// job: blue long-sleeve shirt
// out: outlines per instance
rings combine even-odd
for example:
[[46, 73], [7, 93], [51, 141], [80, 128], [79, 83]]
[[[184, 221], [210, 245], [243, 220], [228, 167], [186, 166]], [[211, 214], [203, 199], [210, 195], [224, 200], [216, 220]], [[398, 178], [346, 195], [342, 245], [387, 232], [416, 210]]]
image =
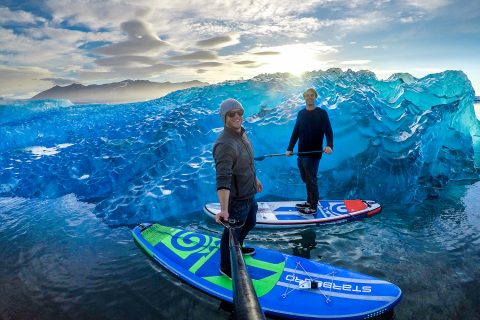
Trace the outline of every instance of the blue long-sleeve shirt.
[[[333, 133], [328, 115], [326, 111], [318, 107], [312, 110], [303, 109], [298, 113], [296, 122], [290, 140], [287, 150], [292, 152], [297, 140], [299, 141], [298, 152], [306, 152], [323, 150], [323, 141], [326, 136], [327, 144], [333, 151]], [[312, 154], [311, 157], [321, 157], [321, 153], [317, 154]]]

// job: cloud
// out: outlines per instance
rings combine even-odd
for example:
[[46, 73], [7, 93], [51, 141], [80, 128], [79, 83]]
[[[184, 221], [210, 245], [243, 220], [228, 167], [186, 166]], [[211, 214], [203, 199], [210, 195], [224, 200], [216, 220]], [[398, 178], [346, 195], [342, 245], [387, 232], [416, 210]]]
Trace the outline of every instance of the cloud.
[[0, 66], [0, 96], [6, 97], [29, 98], [41, 91], [47, 89], [52, 85], [41, 79], [47, 78], [52, 76], [52, 73], [45, 69], [37, 67], [26, 68], [24, 67], [10, 67]]
[[[303, 21], [305, 17], [299, 17], [302, 13], [315, 14], [310, 11], [319, 5], [317, 0], [304, 0], [301, 7], [293, 0], [286, 0], [280, 3], [263, 0], [252, 2], [241, 2], [230, 0], [209, 3], [206, 7], [204, 0], [188, 0], [177, 3], [171, 3], [164, 1], [153, 1], [141, 0], [137, 1], [117, 0], [109, 0], [97, 2], [89, 2], [70, 0], [48, 0], [47, 7], [51, 14], [54, 23], [67, 21], [72, 25], [84, 25], [94, 30], [106, 30], [111, 37], [112, 43], [117, 43], [123, 35], [116, 30], [121, 22], [136, 19], [151, 23], [155, 28], [156, 35], [161, 35], [162, 40], [175, 39], [175, 44], [179, 50], [187, 48], [200, 39], [210, 40], [214, 34], [223, 35], [228, 34], [234, 42], [223, 44], [228, 45], [235, 44], [236, 40], [235, 33], [239, 31], [250, 35], [255, 34], [257, 26], [283, 24], [272, 31], [265, 29], [267, 34], [298, 34], [297, 26], [303, 25], [303, 29], [311, 31], [312, 21]], [[282, 30], [282, 28], [291, 28], [291, 31]], [[238, 12], [243, 12], [239, 16]], [[127, 54], [135, 54], [131, 52]]]
[[239, 38], [238, 34], [233, 35], [235, 36], [226, 35], [228, 36], [219, 36], [199, 41], [196, 42], [196, 45], [200, 47], [210, 48], [214, 48], [230, 46], [239, 43]]
[[364, 46], [363, 47], [363, 48], [368, 49], [373, 49], [377, 48], [377, 45], [366, 45]]
[[144, 53], [165, 48], [170, 45], [166, 42], [162, 41], [155, 33], [153, 26], [149, 23], [138, 19], [124, 22], [121, 24], [121, 28], [127, 35], [127, 40], [94, 49], [96, 53], [115, 56], [120, 55], [126, 55]]
[[[111, 30], [116, 30], [119, 24], [133, 18], [144, 19], [147, 15], [144, 13], [152, 10], [147, 6], [122, 0], [88, 1], [66, 0], [47, 0], [45, 7], [51, 14], [53, 24], [58, 24], [64, 21], [68, 21], [72, 25], [84, 25], [94, 30], [106, 29]], [[113, 31], [110, 35], [116, 38], [122, 34], [115, 34]]]
[[0, 7], [0, 25], [8, 24], [11, 23], [17, 25], [34, 24], [47, 22], [45, 21], [47, 20], [41, 17], [37, 17], [30, 13], [22, 10], [13, 11], [6, 7]]
[[[40, 75], [35, 72], [36, 80], [28, 85], [41, 86], [70, 79], [103, 82], [108, 79], [123, 78], [161, 77], [165, 80], [185, 81], [193, 78], [209, 82], [254, 76], [258, 73], [333, 67], [341, 65], [339, 61], [348, 62], [362, 61], [355, 49], [365, 53], [360, 44], [371, 43], [372, 36], [385, 52], [385, 59], [399, 58], [393, 50], [400, 44], [410, 52], [418, 52], [422, 49], [408, 44], [414, 31], [416, 40], [429, 39], [438, 48], [449, 43], [448, 36], [441, 45], [430, 35], [441, 26], [447, 31], [464, 36], [466, 42], [474, 44], [478, 28], [478, 1], [422, 0], [393, 1], [387, 0], [305, 0], [300, 7], [296, 0], [273, 1], [269, 0], [244, 1], [228, 0], [210, 2], [207, 7], [204, 0], [186, 0], [178, 3], [165, 1], [130, 0], [81, 1], [73, 0], [44, 0], [41, 11], [31, 11], [33, 7], [29, 1], [20, 1], [0, 7], [0, 64], [9, 70], [22, 70], [21, 75], [42, 65]], [[413, 22], [424, 21], [424, 28], [412, 30]], [[430, 53], [425, 49], [420, 53], [425, 56]], [[363, 49], [374, 49], [368, 44]]]
[[224, 65], [222, 64], [224, 63], [216, 62], [203, 62], [205, 63], [201, 63], [189, 66], [190, 67], [198, 68], [211, 67], [216, 67]]
[[235, 62], [235, 64], [242, 65], [247, 65], [256, 63], [255, 61], [249, 60], [245, 60], [241, 61]]
[[[84, 51], [77, 48], [82, 42], [86, 42], [99, 37], [95, 34], [90, 34], [74, 30], [58, 29], [47, 27], [26, 29], [23, 33], [17, 33], [12, 30], [0, 28], [0, 63], [5, 63], [12, 66], [25, 67], [36, 67], [41, 66], [46, 69], [53, 70], [58, 73], [67, 65], [75, 65], [81, 68], [92, 62], [93, 58], [86, 55]], [[63, 75], [57, 75], [57, 77], [63, 77]]]
[[242, 20], [227, 21], [223, 19], [218, 21], [194, 19], [189, 23], [190, 28], [189, 32], [195, 31], [195, 33], [209, 35], [213, 33], [229, 33], [236, 32], [241, 34], [242, 42], [261, 41], [270, 41], [274, 36], [285, 39], [295, 39], [306, 38], [323, 28], [335, 25], [338, 21], [323, 21], [313, 17], [300, 17], [296, 14], [291, 16], [273, 16], [261, 21], [255, 20], [250, 21]]
[[[339, 52], [335, 47], [327, 45], [321, 42], [310, 42], [264, 47], [255, 47], [244, 53], [235, 57], [235, 60], [242, 61], [254, 61], [255, 63], [249, 64], [245, 64], [252, 72], [263, 73], [288, 72], [298, 74], [307, 71], [316, 70], [332, 66], [330, 62], [331, 59], [326, 59], [331, 55]], [[246, 70], [244, 67], [239, 70]], [[246, 75], [244, 71], [244, 77]], [[241, 65], [236, 64], [240, 67]]]
[[78, 72], [77, 71], [78, 77], [81, 81], [94, 81], [100, 79], [106, 80], [127, 79], [146, 79], [160, 76], [164, 74], [168, 70], [174, 69], [177, 67], [167, 64], [159, 63], [151, 66], [139, 67], [120, 67], [109, 69], [104, 70], [100, 70], [96, 69], [95, 71], [89, 70], [82, 70]]
[[423, 9], [429, 11], [435, 10], [442, 7], [446, 6], [450, 3], [449, 2], [448, 0], [407, 0], [406, 3], [412, 6]]
[[209, 2], [206, 6], [204, 0], [190, 0], [177, 3], [164, 1], [159, 1], [155, 2], [149, 1], [138, 2], [148, 4], [159, 14], [167, 13], [174, 19], [193, 17], [203, 17], [204, 20], [220, 20], [232, 22], [233, 21], [257, 21], [268, 20], [273, 16], [286, 16], [292, 14], [299, 14], [309, 12], [319, 4], [318, 0], [303, 0], [301, 6], [294, 0], [285, 0], [281, 2], [267, 0], [249, 1], [226, 0]]
[[218, 45], [222, 45], [222, 44], [230, 42], [232, 40], [230, 36], [220, 36], [200, 41], [197, 41], [196, 45], [202, 47], [214, 47]]
[[274, 55], [278, 55], [281, 53], [277, 51], [261, 51], [259, 52], [255, 52], [252, 54], [256, 55], [265, 56]]
[[404, 24], [407, 24], [414, 23], [421, 20], [422, 18], [422, 16], [408, 16], [406, 17], [401, 17], [399, 21]]
[[218, 57], [214, 52], [210, 51], [197, 51], [192, 53], [183, 55], [173, 56], [168, 59], [178, 61], [193, 60], [216, 60]]
[[[93, 60], [85, 56], [82, 52], [75, 49], [75, 45], [70, 38], [79, 39], [77, 31], [66, 31], [63, 33], [57, 32], [60, 36], [56, 38], [47, 37], [43, 39], [32, 38], [29, 33], [17, 34], [10, 30], [0, 28], [0, 63], [15, 69], [29, 70], [41, 67], [42, 70], [49, 71], [50, 75], [42, 75], [41, 78], [50, 77], [60, 78], [61, 77], [68, 77], [63, 71], [65, 67], [70, 65], [83, 66]], [[45, 29], [44, 33], [50, 32], [50, 29]]]
[[102, 66], [107, 66], [114, 67], [118, 66], [123, 67], [127, 66], [152, 65], [156, 64], [158, 60], [152, 57], [140, 56], [133, 55], [131, 56], [121, 56], [104, 58], [100, 58], [95, 61], [97, 65]]
[[47, 81], [48, 81], [54, 84], [55, 85], [62, 86], [66, 86], [74, 83], [78, 83], [78, 81], [70, 79], [60, 78], [44, 78], [40, 80]]

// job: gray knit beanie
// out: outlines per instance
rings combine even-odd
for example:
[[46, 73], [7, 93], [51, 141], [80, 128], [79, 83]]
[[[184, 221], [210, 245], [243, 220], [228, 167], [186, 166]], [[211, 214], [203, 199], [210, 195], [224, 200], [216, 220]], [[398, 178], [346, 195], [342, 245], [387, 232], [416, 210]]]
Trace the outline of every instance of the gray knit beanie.
[[223, 121], [225, 122], [225, 119], [228, 112], [232, 110], [239, 109], [243, 110], [244, 112], [244, 109], [241, 103], [235, 99], [231, 98], [228, 99], [223, 101], [220, 105], [220, 115]]

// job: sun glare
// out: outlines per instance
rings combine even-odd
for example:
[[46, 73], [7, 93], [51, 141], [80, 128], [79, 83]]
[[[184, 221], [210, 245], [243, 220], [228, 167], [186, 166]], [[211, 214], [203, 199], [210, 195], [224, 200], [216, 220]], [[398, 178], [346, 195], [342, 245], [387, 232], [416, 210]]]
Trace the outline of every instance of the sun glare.
[[262, 58], [264, 65], [262, 72], [268, 73], [283, 72], [287, 72], [292, 74], [298, 76], [307, 71], [317, 70], [322, 68], [324, 64], [319, 58], [319, 52], [310, 47], [302, 45], [293, 45], [289, 46], [284, 46], [277, 48], [279, 53], [278, 55], [270, 56]]

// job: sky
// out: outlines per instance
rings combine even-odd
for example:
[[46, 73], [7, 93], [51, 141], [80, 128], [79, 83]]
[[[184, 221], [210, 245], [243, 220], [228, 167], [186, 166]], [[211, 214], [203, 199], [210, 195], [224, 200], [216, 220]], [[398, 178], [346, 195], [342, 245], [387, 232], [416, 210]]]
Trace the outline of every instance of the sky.
[[374, 71], [379, 79], [386, 79], [394, 73], [407, 72], [417, 77], [448, 70], [462, 70], [472, 82], [476, 95], [480, 95], [480, 2], [476, 0], [285, 0], [257, 0], [244, 1], [222, 0], [102, 0], [0, 0], [0, 98], [28, 98], [55, 85], [67, 85], [72, 83], [99, 84], [120, 81], [124, 79], [179, 82], [194, 80], [216, 83], [228, 80], [247, 79], [263, 73], [288, 72], [299, 75], [303, 72], [333, 68]]

